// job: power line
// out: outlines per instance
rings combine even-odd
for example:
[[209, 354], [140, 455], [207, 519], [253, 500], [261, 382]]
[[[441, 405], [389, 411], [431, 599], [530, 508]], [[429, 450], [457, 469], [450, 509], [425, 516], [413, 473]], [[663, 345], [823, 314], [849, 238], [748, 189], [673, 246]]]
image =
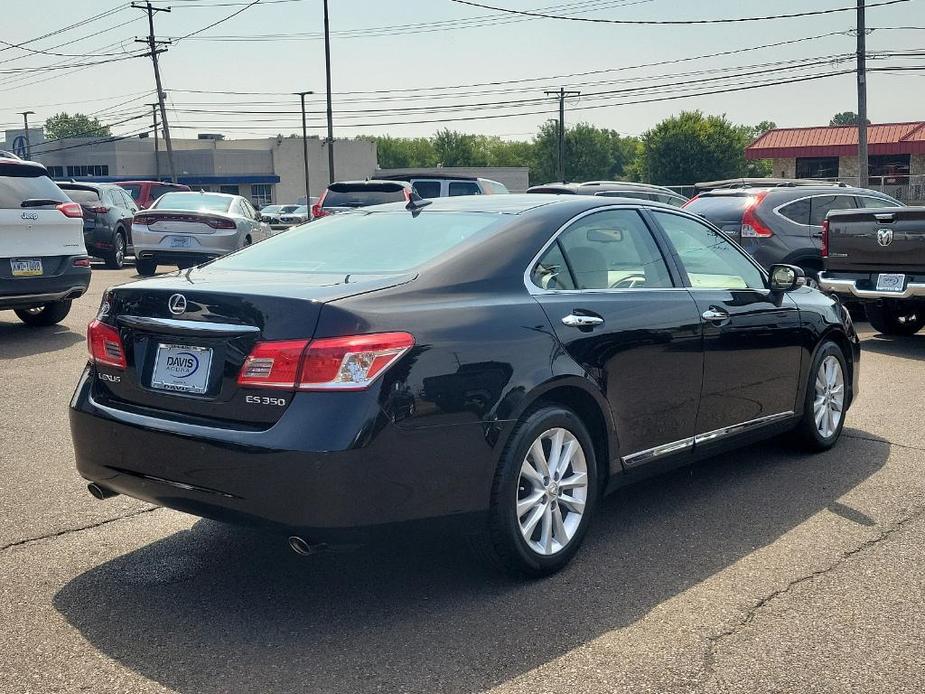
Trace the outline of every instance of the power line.
[[175, 39], [176, 43], [197, 35], [204, 32], [237, 16], [247, 10], [262, 2], [264, 0], [251, 0], [242, 8], [233, 12], [225, 17], [194, 31]]
[[[775, 15], [733, 18], [722, 18], [695, 20], [627, 20], [578, 17], [555, 15], [525, 10], [517, 10], [475, 2], [471, 0], [449, 0], [458, 4], [494, 11], [539, 18], [603, 24], [630, 25], [696, 25], [742, 23], [760, 21], [800, 18], [825, 15], [856, 10], [855, 6]], [[870, 4], [869, 8], [893, 5], [908, 2], [912, 0], [882, 0], [881, 2]]]

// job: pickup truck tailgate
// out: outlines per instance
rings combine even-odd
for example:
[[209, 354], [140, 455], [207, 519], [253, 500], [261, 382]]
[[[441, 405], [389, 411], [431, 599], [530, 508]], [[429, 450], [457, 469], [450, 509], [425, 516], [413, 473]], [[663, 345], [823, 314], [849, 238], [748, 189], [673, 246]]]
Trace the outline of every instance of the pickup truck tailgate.
[[825, 262], [827, 271], [867, 272], [871, 271], [919, 273], [925, 272], [925, 207], [898, 207], [890, 208], [842, 210], [829, 213], [828, 252]]

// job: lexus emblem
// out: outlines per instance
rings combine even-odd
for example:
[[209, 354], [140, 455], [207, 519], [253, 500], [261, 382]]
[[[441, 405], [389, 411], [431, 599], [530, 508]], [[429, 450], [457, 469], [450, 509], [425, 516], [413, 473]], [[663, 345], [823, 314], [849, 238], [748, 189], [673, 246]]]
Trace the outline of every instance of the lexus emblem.
[[187, 308], [187, 301], [184, 295], [177, 293], [170, 296], [168, 303], [168, 307], [171, 313], [175, 315], [179, 315], [185, 312]]
[[893, 243], [894, 235], [893, 230], [888, 228], [878, 229], [877, 236], [877, 240], [879, 245], [883, 247], [889, 246]]

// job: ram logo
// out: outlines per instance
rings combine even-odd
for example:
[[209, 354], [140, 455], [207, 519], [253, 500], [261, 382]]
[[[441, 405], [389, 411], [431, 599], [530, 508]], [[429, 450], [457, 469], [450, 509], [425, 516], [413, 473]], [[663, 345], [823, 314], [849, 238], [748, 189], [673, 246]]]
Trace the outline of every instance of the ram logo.
[[893, 243], [894, 235], [893, 230], [888, 228], [883, 228], [878, 230], [877, 235], [877, 240], [879, 245], [883, 247], [888, 247]]

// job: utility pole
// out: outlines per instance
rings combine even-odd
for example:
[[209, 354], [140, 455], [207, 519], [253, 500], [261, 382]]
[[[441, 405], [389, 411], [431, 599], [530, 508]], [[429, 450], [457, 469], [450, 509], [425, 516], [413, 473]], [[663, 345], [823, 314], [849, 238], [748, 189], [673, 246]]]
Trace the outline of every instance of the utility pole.
[[328, 0], [324, 0], [323, 5], [323, 17], [325, 52], [326, 82], [327, 100], [327, 139], [329, 171], [329, 182], [333, 183], [335, 179], [333, 122], [332, 107], [330, 41], [328, 5]]
[[163, 48], [158, 48], [158, 45], [170, 44], [170, 41], [157, 41], [155, 38], [153, 17], [155, 12], [171, 12], [169, 7], [154, 7], [149, 0], [143, 4], [133, 2], [130, 7], [145, 10], [148, 16], [149, 32], [147, 39], [134, 39], [138, 42], [147, 43], [149, 47], [149, 53], [153, 65], [161, 120], [168, 157], [168, 162], [171, 181], [175, 183], [177, 179], [174, 162], [172, 143], [166, 113], [166, 109], [164, 101], [165, 92], [163, 90], [158, 61], [158, 54], [167, 51]]
[[859, 187], [867, 187], [869, 178], [867, 111], [866, 56], [866, 29], [865, 0], [857, 0], [857, 79], [858, 101], [858, 161]]
[[146, 104], [152, 108], [153, 124], [154, 150], [155, 156], [155, 166], [156, 174], [155, 179], [160, 180], [159, 148], [157, 111], [159, 104], [157, 103]]
[[24, 134], [26, 159], [31, 161], [31, 147], [28, 120], [28, 115], [35, 115], [34, 111], [28, 110], [20, 113], [24, 119]]
[[304, 171], [304, 180], [306, 196], [306, 204], [309, 214], [309, 220], [311, 220], [311, 202], [309, 178], [309, 160], [307, 136], [305, 96], [314, 94], [314, 91], [304, 91], [295, 93], [300, 97], [301, 103], [302, 127], [303, 155]]
[[564, 183], [566, 182], [565, 167], [566, 156], [565, 151], [565, 98], [580, 95], [580, 91], [574, 90], [570, 91], [561, 86], [558, 91], [545, 91], [546, 96], [557, 96], [559, 100], [558, 141], [558, 169], [559, 179]]

